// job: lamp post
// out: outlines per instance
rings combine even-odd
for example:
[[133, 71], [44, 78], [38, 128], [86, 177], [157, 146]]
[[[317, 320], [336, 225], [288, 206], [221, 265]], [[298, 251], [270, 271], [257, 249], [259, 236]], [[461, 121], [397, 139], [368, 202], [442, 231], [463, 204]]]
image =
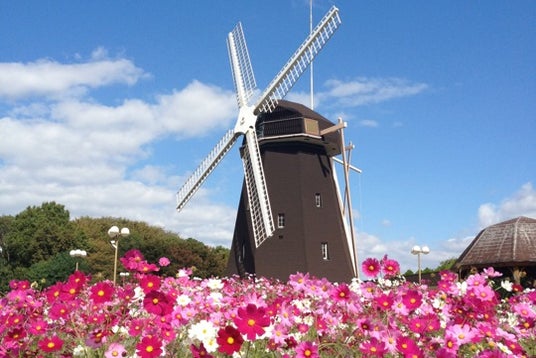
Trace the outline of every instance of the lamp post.
[[108, 231], [108, 236], [114, 240], [109, 241], [115, 249], [114, 264], [113, 283], [116, 284], [118, 253], [119, 241], [120, 237], [127, 237], [130, 233], [129, 229], [125, 227], [120, 230], [117, 226], [112, 226]]
[[76, 259], [76, 262], [75, 271], [78, 271], [79, 265], [78, 257], [85, 257], [87, 256], [87, 252], [85, 250], [81, 250], [77, 249], [75, 250], [71, 250], [69, 254], [70, 254], [71, 257]]
[[421, 254], [427, 254], [431, 251], [430, 250], [428, 246], [424, 246], [414, 245], [411, 251], [412, 254], [417, 255], [418, 259], [418, 276], [419, 284], [421, 284]]

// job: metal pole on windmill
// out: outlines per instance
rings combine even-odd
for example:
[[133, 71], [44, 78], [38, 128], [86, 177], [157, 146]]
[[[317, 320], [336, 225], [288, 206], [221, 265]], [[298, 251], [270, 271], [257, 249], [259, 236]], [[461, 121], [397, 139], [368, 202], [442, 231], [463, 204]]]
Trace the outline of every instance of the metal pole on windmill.
[[[357, 253], [355, 235], [353, 218], [353, 214], [351, 202], [351, 197], [349, 181], [349, 173], [350, 167], [347, 159], [345, 143], [344, 134], [344, 130], [342, 127], [340, 131], [341, 145], [341, 151], [343, 163], [346, 192], [345, 190], [345, 199], [347, 203], [348, 207], [348, 217], [350, 229], [350, 234], [352, 242], [352, 249], [354, 257], [354, 271], [357, 279], [359, 278], [358, 261], [358, 257]], [[339, 124], [342, 124], [343, 122], [341, 118], [338, 118]]]
[[[314, 110], [314, 82], [313, 65], [313, 61], [311, 61], [310, 66], [310, 106], [311, 110]], [[313, 31], [313, 9], [312, 11], [313, 4], [313, 0], [310, 0], [310, 8], [309, 21], [309, 25], [310, 35]]]

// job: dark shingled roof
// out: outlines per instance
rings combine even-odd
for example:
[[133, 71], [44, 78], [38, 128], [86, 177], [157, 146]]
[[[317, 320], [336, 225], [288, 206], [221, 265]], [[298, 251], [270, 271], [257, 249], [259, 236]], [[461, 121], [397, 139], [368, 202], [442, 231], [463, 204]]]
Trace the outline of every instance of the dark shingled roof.
[[464, 269], [474, 267], [479, 268], [491, 266], [495, 267], [516, 266], [536, 266], [536, 219], [525, 217], [520, 217], [489, 226], [481, 231], [461, 255], [453, 266], [458, 269]]

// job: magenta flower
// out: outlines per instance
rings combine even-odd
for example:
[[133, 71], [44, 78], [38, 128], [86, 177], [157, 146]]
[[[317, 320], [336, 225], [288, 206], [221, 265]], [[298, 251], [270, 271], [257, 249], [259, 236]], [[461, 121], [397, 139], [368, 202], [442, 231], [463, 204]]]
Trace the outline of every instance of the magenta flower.
[[390, 259], [389, 260], [386, 254], [383, 259], [381, 261], [381, 267], [384, 277], [389, 278], [397, 276], [400, 272], [400, 266], [399, 264], [396, 260]]
[[209, 354], [202, 343], [201, 343], [199, 347], [193, 344], [190, 345], [190, 349], [193, 358], [213, 358], [213, 355]]
[[347, 284], [343, 283], [339, 285], [334, 287], [333, 287], [330, 293], [330, 296], [334, 301], [338, 302], [345, 301], [349, 300], [351, 296], [351, 292]]
[[162, 352], [162, 342], [157, 337], [153, 336], [145, 336], [136, 346], [136, 353], [142, 358], [148, 358], [159, 357]]
[[166, 257], [161, 257], [159, 260], [159, 264], [161, 267], [165, 267], [169, 265], [170, 264], [170, 260]]
[[171, 313], [173, 310], [173, 300], [165, 294], [159, 291], [153, 290], [146, 294], [145, 298], [143, 300], [143, 305], [145, 309], [149, 312], [160, 316], [164, 316]]
[[363, 273], [368, 277], [373, 277], [371, 278], [377, 277], [380, 272], [380, 264], [378, 260], [374, 258], [368, 258], [363, 261], [362, 266]]
[[96, 283], [91, 289], [90, 292], [91, 292], [90, 297], [94, 303], [102, 303], [106, 302], [111, 301], [114, 292], [114, 288], [111, 282], [106, 281]]
[[127, 251], [124, 256], [120, 259], [120, 261], [127, 270], [133, 271], [137, 271], [139, 263], [140, 264], [143, 260], [144, 262], [144, 257], [142, 253], [138, 250], [134, 249]]
[[227, 326], [218, 331], [217, 340], [219, 346], [217, 350], [228, 355], [232, 355], [234, 353], [239, 351], [244, 341], [239, 331], [235, 328], [231, 326]]
[[387, 350], [386, 349], [385, 343], [374, 337], [371, 338], [371, 339], [360, 344], [359, 348], [362, 353], [367, 357], [383, 357], [385, 354]]
[[242, 307], [238, 309], [237, 317], [234, 318], [234, 322], [240, 332], [246, 336], [248, 340], [255, 340], [256, 336], [260, 336], [265, 333], [264, 327], [270, 326], [270, 318], [266, 314], [265, 309], [261, 307], [259, 308], [253, 304], [248, 304], [246, 308]]
[[397, 338], [396, 343], [396, 347], [397, 351], [403, 355], [405, 357], [419, 357], [423, 356], [421, 351], [415, 342], [409, 337], [403, 336], [401, 336]]
[[408, 310], [412, 311], [420, 307], [422, 303], [422, 296], [418, 291], [414, 290], [410, 290], [408, 291], [402, 295], [402, 302], [407, 309], [408, 307]]
[[54, 352], [61, 350], [63, 346], [63, 341], [56, 335], [51, 336], [53, 337], [47, 337], [39, 341], [38, 344], [39, 347], [42, 351], [47, 353]]
[[318, 346], [314, 343], [309, 341], [305, 341], [300, 343], [299, 343], [296, 348], [296, 358], [319, 358], [318, 350]]
[[141, 287], [146, 294], [153, 290], [157, 290], [159, 289], [161, 285], [161, 281], [160, 277], [155, 275], [148, 274], [142, 276], [139, 282], [140, 287]]

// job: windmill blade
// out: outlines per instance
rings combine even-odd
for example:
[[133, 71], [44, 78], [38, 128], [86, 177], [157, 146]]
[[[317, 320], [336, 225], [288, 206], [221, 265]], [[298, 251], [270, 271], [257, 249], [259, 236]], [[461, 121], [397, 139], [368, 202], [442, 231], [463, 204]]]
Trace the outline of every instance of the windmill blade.
[[256, 87], [256, 84], [243, 31], [240, 21], [233, 30], [233, 31], [229, 33], [227, 43], [233, 79], [235, 85], [238, 107], [241, 108], [248, 105]]
[[247, 192], [248, 196], [250, 213], [256, 247], [259, 247], [267, 238], [271, 236], [275, 230], [265, 179], [256, 133], [253, 127], [246, 134], [246, 141], [247, 147], [242, 154]]
[[255, 113], [262, 112], [271, 112], [276, 106], [278, 100], [283, 98], [297, 81], [301, 75], [338, 28], [341, 23], [337, 7], [333, 6], [316, 27], [297, 50], [287, 63], [276, 76], [261, 96], [255, 107]]
[[180, 211], [199, 188], [209, 175], [228, 152], [232, 147], [240, 135], [235, 134], [234, 130], [230, 129], [217, 144], [180, 189], [177, 193], [177, 210]]

